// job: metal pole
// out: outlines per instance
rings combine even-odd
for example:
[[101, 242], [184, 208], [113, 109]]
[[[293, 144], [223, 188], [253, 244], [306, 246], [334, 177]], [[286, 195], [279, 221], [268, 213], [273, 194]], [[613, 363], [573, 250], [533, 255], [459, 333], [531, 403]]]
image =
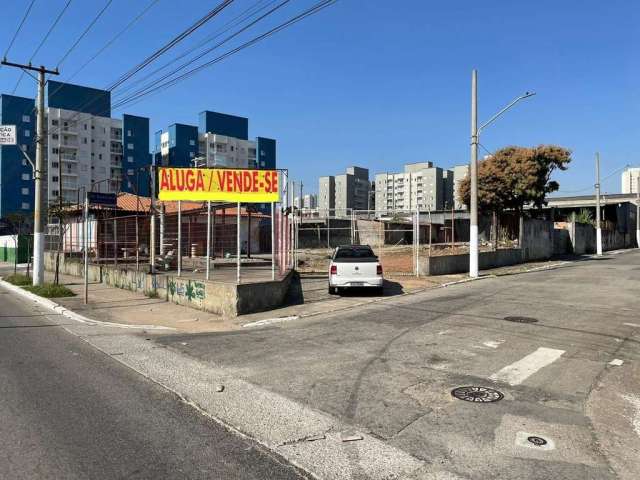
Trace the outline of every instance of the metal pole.
[[89, 245], [88, 238], [88, 233], [89, 229], [88, 224], [88, 211], [89, 209], [88, 194], [89, 193], [85, 192], [84, 219], [84, 235], [83, 233], [84, 241], [84, 304], [88, 304], [88, 249]]
[[275, 218], [275, 204], [273, 201], [271, 204], [271, 257], [272, 255], [271, 264], [271, 275], [272, 281], [275, 280], [275, 224], [274, 226]]
[[241, 254], [241, 218], [240, 211], [241, 205], [239, 201], [237, 204], [237, 259], [236, 263], [237, 271], [237, 284], [241, 283], [240, 282], [240, 276]]
[[451, 228], [451, 242], [452, 250], [455, 244], [455, 219], [454, 208], [452, 205]]
[[420, 238], [420, 216], [419, 207], [416, 199], [416, 275], [418, 278], [419, 274], [419, 258]]
[[177, 205], [178, 210], [177, 214], [178, 225], [177, 229], [178, 233], [177, 244], [178, 255], [177, 262], [177, 272], [178, 276], [181, 276], [182, 262], [182, 250], [181, 231], [181, 227], [182, 223], [181, 218], [181, 202], [182, 201], [178, 200]]
[[150, 246], [149, 250], [150, 260], [150, 273], [155, 274], [155, 250], [156, 222], [155, 207], [156, 185], [155, 165], [151, 165], [151, 188], [150, 211], [151, 216], [150, 221]]
[[114, 217], [113, 222], [113, 236], [114, 242], [113, 240], [114, 258], [114, 265], [118, 266], [117, 265], [118, 250], [117, 245], [117, 217]]
[[211, 201], [207, 201], [207, 223], [206, 246], [206, 277], [205, 275], [206, 280], [210, 280], [210, 260], [211, 238]]
[[600, 256], [602, 255], [602, 242], [601, 219], [600, 196], [600, 175], [599, 158], [599, 154], [600, 153], [596, 152], [596, 214], [596, 243], [597, 255]]
[[138, 216], [138, 212], [136, 212], [135, 232], [136, 244], [136, 271], [139, 271], [139, 227]]
[[472, 74], [471, 137], [470, 181], [470, 231], [469, 254], [469, 276], [472, 278], [478, 278], [478, 259], [479, 255], [478, 240], [478, 144], [477, 111], [478, 107], [477, 102], [477, 70], [473, 69]]

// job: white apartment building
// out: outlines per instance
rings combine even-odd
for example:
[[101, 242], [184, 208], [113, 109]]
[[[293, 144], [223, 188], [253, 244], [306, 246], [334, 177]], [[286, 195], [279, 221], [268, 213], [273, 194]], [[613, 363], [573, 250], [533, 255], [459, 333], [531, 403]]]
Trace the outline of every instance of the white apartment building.
[[248, 168], [258, 168], [256, 160], [256, 141], [246, 140], [213, 133], [199, 133], [198, 137], [199, 141], [199, 160], [206, 160], [206, 167]]
[[98, 116], [57, 108], [48, 108], [46, 121], [49, 134], [46, 149], [46, 167], [45, 198], [48, 203], [58, 202], [60, 193], [64, 201], [77, 202], [79, 189], [91, 190], [93, 184], [93, 191], [109, 193], [119, 192], [122, 183], [123, 141], [122, 120]]
[[452, 208], [461, 209], [465, 207], [457, 199], [457, 192], [461, 181], [468, 173], [468, 166], [457, 166], [449, 170], [444, 170], [439, 167], [434, 167], [432, 162], [417, 162], [419, 163], [405, 164], [403, 173], [384, 173], [375, 175], [375, 204], [377, 212], [390, 212], [413, 211], [417, 208], [423, 211], [434, 211]]
[[621, 193], [625, 194], [636, 193], [638, 192], [638, 180], [640, 177], [640, 167], [634, 167], [632, 168], [628, 168], [622, 173], [621, 182]]

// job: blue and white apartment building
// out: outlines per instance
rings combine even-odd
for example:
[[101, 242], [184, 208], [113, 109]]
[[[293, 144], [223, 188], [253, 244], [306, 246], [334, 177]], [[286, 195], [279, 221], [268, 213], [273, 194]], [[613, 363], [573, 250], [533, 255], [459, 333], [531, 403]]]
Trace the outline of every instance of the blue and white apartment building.
[[[45, 166], [44, 198], [47, 203], [57, 202], [60, 196], [66, 201], [75, 201], [84, 189], [112, 193], [123, 191], [148, 195], [149, 189], [148, 175], [137, 171], [146, 167], [151, 163], [149, 144], [149, 118], [125, 114], [120, 118], [111, 118], [111, 97], [108, 91], [48, 80], [47, 87]], [[0, 151], [0, 218], [16, 212], [27, 213], [33, 211], [34, 195], [31, 167], [17, 146], [1, 146]], [[36, 124], [34, 99], [2, 94], [0, 98], [0, 124], [13, 124], [17, 126], [18, 142], [31, 158], [35, 160], [35, 146]]]

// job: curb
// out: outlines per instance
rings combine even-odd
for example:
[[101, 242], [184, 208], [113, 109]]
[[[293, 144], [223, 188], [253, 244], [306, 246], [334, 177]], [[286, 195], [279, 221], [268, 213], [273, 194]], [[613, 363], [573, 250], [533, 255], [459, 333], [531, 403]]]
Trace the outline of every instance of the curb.
[[0, 276], [0, 286], [50, 309], [59, 314], [72, 320], [91, 326], [99, 326], [132, 329], [157, 330], [168, 330], [175, 331], [175, 328], [152, 325], [128, 325], [110, 322], [98, 321], [81, 315], [49, 299], [39, 296], [20, 287], [5, 281]]

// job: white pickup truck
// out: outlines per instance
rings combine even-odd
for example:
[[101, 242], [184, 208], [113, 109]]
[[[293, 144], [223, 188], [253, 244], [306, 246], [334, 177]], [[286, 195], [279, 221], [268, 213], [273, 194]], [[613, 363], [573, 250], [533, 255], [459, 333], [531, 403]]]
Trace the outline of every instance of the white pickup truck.
[[383, 290], [383, 273], [382, 266], [369, 245], [346, 245], [337, 247], [334, 252], [330, 264], [329, 271], [328, 290], [331, 295], [337, 293], [342, 289], [355, 287], [358, 288], [364, 287], [377, 289], [377, 293], [382, 294]]

